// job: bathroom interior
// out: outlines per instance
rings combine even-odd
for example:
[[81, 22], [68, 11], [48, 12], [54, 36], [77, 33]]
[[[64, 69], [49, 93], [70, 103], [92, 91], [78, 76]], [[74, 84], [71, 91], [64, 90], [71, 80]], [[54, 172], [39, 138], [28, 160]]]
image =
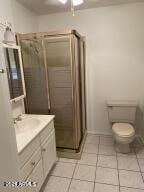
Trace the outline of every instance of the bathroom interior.
[[144, 90], [143, 86], [144, 76], [144, 0], [30, 0], [0, 0], [0, 153], [0, 192], [11, 192], [15, 191], [34, 192], [144, 192]]

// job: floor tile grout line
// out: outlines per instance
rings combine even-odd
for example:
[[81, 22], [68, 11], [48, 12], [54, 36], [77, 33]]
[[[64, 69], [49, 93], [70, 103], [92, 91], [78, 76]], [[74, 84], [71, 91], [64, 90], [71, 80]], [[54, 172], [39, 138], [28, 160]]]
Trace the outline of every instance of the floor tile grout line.
[[77, 163], [79, 165], [87, 166], [92, 167], [96, 167], [96, 165], [91, 165], [87, 164]]
[[[134, 157], [133, 156], [129, 156], [129, 158], [135, 158], [136, 158], [139, 168], [140, 171], [131, 170], [123, 169], [119, 169], [118, 166], [118, 159], [119, 157], [128, 158], [126, 157], [118, 154], [120, 153], [116, 152], [116, 155], [103, 154], [99, 154], [100, 145], [101, 146], [102, 146], [100, 143], [100, 136], [98, 136], [99, 138], [99, 143], [97, 145], [95, 144], [98, 148], [98, 150], [97, 154], [95, 153], [88, 153], [83, 151], [82, 154], [84, 153], [88, 154], [92, 154], [96, 156], [97, 158], [96, 165], [94, 165], [82, 164], [78, 163], [78, 159], [75, 163], [73, 162], [71, 162], [59, 161], [59, 158], [57, 162], [64, 163], [75, 164], [72, 176], [72, 178], [58, 176], [52, 175], [51, 176], [63, 178], [66, 178], [70, 180], [69, 186], [67, 190], [69, 190], [66, 192], [69, 192], [71, 184], [73, 179], [76, 180], [88, 182], [94, 183], [94, 185], [93, 192], [95, 191], [95, 184], [101, 182], [96, 182], [96, 180], [97, 168], [100, 167], [112, 169], [116, 169], [118, 172], [118, 177], [119, 185], [110, 184], [106, 183], [101, 183], [102, 184], [117, 186], [119, 186], [119, 191], [120, 192], [121, 189], [120, 188], [123, 187], [133, 189], [137, 189], [144, 190], [141, 188], [136, 188], [125, 186], [120, 185], [119, 171], [122, 170], [132, 172], [140, 172], [143, 182], [144, 182], [144, 178], [142, 174], [143, 172], [141, 170], [140, 165], [138, 160], [140, 159], [144, 159], [143, 157], [138, 157], [137, 152], [136, 154], [136, 150], [134, 146], [132, 147], [134, 150]], [[74, 176], [75, 170], [77, 165], [79, 165], [92, 166], [96, 168], [95, 171], [95, 180], [94, 182], [92, 181], [83, 180], [79, 179], [75, 179]], [[104, 156], [111, 156], [116, 157], [117, 163], [117, 168], [108, 167], [98, 166], [98, 159], [99, 155]], [[103, 146], [107, 146], [105, 145], [103, 145]], [[110, 147], [109, 145], [108, 147]]]
[[[120, 185], [116, 185], [107, 183], [100, 182], [96, 182], [85, 180], [83, 180], [74, 178], [72, 179], [74, 180], [83, 181], [84, 182], [95, 183], [108, 185], [113, 186], [118, 186]], [[130, 188], [131, 189], [135, 189], [144, 190], [144, 189], [140, 188], [135, 188], [137, 187], [133, 188], [135, 187], [124, 186], [126, 185], [121, 185], [120, 187]], [[55, 177], [68, 179], [71, 180], [72, 178], [64, 177], [57, 176], [51, 175], [51, 176]]]
[[[111, 155], [112, 154], [108, 155], [108, 154], [97, 154], [97, 153], [88, 153], [88, 152], [82, 152], [87, 154], [93, 154], [93, 155], [112, 156], [116, 157], [116, 154], [115, 155]], [[123, 158], [128, 158], [120, 154], [118, 154], [118, 156], [117, 157], [123, 157]], [[131, 156], [129, 158], [131, 157], [131, 158], [136, 158], [135, 155]], [[144, 157], [138, 157], [138, 159], [144, 159]], [[133, 157], [134, 156], [134, 157]]]
[[[130, 172], [137, 172], [135, 173], [140, 172], [144, 173], [144, 172], [140, 171], [132, 170], [124, 169], [120, 169], [116, 167], [117, 168], [114, 168], [106, 166], [101, 166], [97, 165], [97, 167], [106, 168], [114, 170], [118, 170], [116, 169], [125, 171]], [[79, 163], [74, 163], [64, 162], [60, 162], [62, 163], [66, 164], [64, 163], [69, 164], [74, 164], [86, 166], [92, 167], [96, 167], [96, 165], [91, 165]], [[99, 156], [98, 154], [97, 156]], [[117, 159], [116, 158], [116, 160], [117, 160]], [[62, 178], [63, 178], [63, 177], [62, 176]], [[65, 177], [64, 176], [64, 178], [65, 178]]]
[[93, 142], [89, 143], [91, 142], [86, 142], [85, 145], [88, 144], [93, 145], [97, 145], [109, 147], [113, 147], [113, 145], [108, 145], [110, 144], [105, 145], [107, 144], [103, 144], [93, 143], [95, 142], [91, 143]]
[[120, 178], [118, 165], [118, 155], [116, 151], [116, 154], [117, 166], [118, 177], [119, 187], [119, 192], [121, 191], [120, 186]]
[[62, 163], [71, 164], [77, 164], [77, 162], [73, 163], [75, 162], [70, 162], [58, 161], [58, 163]]
[[142, 173], [139, 161], [137, 157], [137, 154], [134, 147], [134, 150], [136, 157], [139, 168], [140, 172], [143, 182], [144, 184], [144, 180], [143, 173]]
[[119, 187], [119, 185], [116, 185], [108, 183], [99, 182], [95, 182], [95, 183], [107, 185], [111, 186], [115, 186]]
[[141, 172], [139, 171], [134, 170], [122, 169], [118, 169], [117, 167], [115, 168], [103, 166], [98, 166], [98, 167], [111, 169], [118, 170], [120, 170], [132, 172]]
[[99, 150], [100, 140], [100, 135], [99, 137], [98, 150], [97, 156], [96, 167], [95, 172], [94, 185], [93, 192], [95, 192], [96, 179], [97, 169], [98, 165], [97, 167], [98, 163]]
[[139, 190], [144, 191], [144, 189], [140, 188], [134, 188], [127, 186], [119, 186], [122, 187], [130, 189], [135, 189]]
[[74, 169], [71, 180], [70, 181], [70, 182], [67, 192], [70, 192], [70, 188], [73, 178], [75, 171], [78, 163], [78, 159], [75, 165]]
[[[77, 165], [80, 165], [78, 163], [78, 159], [75, 165], [75, 166], [72, 177], [70, 182], [69, 187], [67, 192], [70, 192], [70, 187], [73, 179], [75, 179], [74, 176], [74, 175]], [[94, 182], [91, 183], [94, 183], [94, 187], [93, 192], [94, 192], [95, 188], [95, 179]], [[98, 160], [98, 154], [96, 154], [97, 156], [97, 162]], [[100, 137], [98, 135], [99, 139], [99, 143], [100, 141]], [[85, 151], [82, 151], [82, 155], [84, 152]], [[95, 177], [96, 175], [96, 170], [95, 172]], [[85, 141], [85, 143], [84, 146], [86, 143]], [[82, 181], [81, 179], [80, 181]], [[87, 164], [87, 166], [88, 166], [88, 165]], [[93, 165], [93, 167], [94, 167], [94, 166]], [[88, 182], [88, 181], [87, 180], [87, 182]], [[89, 182], [90, 182], [90, 181], [89, 180]]]

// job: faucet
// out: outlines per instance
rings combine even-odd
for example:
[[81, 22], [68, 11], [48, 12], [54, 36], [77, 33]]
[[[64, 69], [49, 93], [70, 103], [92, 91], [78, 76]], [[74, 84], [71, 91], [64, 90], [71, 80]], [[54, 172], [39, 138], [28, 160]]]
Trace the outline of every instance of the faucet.
[[18, 117], [13, 118], [14, 123], [16, 123], [16, 121], [21, 121], [22, 120], [22, 116], [20, 115], [16, 116]]

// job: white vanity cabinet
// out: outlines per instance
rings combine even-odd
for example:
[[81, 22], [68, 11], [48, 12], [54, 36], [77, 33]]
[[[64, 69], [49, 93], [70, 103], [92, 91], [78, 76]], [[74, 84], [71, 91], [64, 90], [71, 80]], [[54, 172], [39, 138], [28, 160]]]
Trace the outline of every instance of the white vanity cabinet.
[[30, 189], [27, 191], [32, 192], [38, 192], [40, 189], [44, 181], [43, 170], [43, 168], [42, 159], [41, 159], [36, 166], [33, 171], [28, 178], [27, 181], [33, 181], [37, 183], [37, 187], [33, 187], [27, 189]]
[[44, 177], [45, 179], [48, 174], [50, 170], [53, 165], [53, 160], [55, 159], [56, 161], [56, 151], [52, 149], [56, 148], [55, 138], [54, 129], [46, 140], [45, 138], [45, 142], [44, 140], [41, 146], [42, 148], [42, 155], [43, 163], [44, 173]]
[[42, 129], [42, 130], [19, 154], [19, 162], [21, 181], [26, 181], [37, 182], [37, 187], [33, 187], [29, 188], [28, 186], [28, 191], [33, 192], [39, 192], [40, 189], [51, 169], [55, 163], [56, 161], [56, 150], [55, 135], [54, 124], [52, 120], [46, 127]]

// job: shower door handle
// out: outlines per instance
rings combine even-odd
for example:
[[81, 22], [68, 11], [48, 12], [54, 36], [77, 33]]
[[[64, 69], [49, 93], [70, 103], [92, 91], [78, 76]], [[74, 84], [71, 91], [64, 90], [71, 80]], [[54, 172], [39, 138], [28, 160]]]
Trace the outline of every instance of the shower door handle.
[[49, 114], [51, 111], [51, 107], [50, 100], [50, 96], [48, 92], [48, 110]]

